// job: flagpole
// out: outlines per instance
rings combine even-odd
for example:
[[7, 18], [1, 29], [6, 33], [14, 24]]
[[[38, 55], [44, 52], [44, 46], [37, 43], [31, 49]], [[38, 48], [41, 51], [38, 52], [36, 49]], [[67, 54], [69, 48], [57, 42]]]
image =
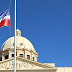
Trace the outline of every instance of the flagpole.
[[16, 0], [15, 1], [15, 32], [14, 43], [14, 72], [16, 72]]

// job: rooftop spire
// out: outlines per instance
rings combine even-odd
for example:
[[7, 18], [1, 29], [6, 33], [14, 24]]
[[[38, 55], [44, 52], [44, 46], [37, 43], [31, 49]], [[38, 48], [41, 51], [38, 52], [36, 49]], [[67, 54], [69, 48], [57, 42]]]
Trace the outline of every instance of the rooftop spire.
[[16, 31], [16, 36], [21, 36], [21, 32], [18, 28]]

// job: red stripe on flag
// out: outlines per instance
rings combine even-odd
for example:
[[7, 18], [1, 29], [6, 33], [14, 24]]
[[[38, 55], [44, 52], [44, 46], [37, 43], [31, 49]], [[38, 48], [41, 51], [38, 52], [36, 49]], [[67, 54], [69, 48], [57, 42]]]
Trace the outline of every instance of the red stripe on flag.
[[11, 27], [10, 26], [10, 19], [5, 19], [0, 22], [0, 27], [7, 26]]

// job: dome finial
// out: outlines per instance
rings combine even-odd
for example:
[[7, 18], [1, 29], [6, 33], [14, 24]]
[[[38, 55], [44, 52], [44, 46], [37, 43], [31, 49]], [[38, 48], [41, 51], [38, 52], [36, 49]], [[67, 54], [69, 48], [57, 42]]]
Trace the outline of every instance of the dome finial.
[[18, 28], [17, 26], [16, 35], [17, 36], [21, 36], [21, 32]]

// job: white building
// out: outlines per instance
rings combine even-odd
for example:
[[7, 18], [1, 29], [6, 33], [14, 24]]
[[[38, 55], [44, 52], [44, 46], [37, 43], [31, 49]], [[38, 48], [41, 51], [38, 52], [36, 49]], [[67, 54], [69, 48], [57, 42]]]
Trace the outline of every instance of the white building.
[[[17, 72], [72, 72], [72, 67], [55, 67], [55, 63], [41, 63], [37, 62], [38, 54], [35, 50], [32, 44], [29, 40], [24, 37], [21, 36], [21, 32], [18, 28], [16, 31], [16, 34], [17, 43], [16, 48], [16, 66]], [[4, 44], [2, 46], [0, 53], [0, 72], [13, 72], [14, 68], [14, 37], [12, 37], [10, 38], [4, 42]]]

